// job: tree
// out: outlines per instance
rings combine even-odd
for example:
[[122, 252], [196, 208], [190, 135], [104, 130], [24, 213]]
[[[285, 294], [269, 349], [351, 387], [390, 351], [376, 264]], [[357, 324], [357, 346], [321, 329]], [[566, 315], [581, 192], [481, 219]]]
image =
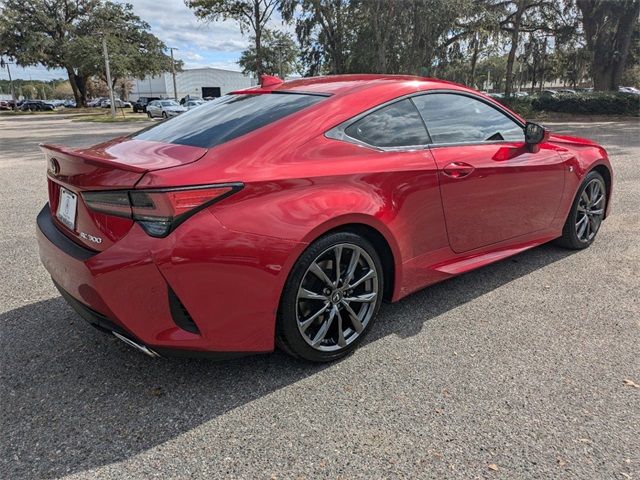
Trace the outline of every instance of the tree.
[[262, 68], [262, 73], [273, 74], [277, 74], [283, 79], [292, 73], [296, 70], [296, 62], [299, 51], [290, 35], [284, 32], [279, 31], [265, 30], [263, 33], [261, 67], [258, 63], [255, 46], [253, 46], [243, 52], [238, 63], [242, 68], [244, 73], [251, 73], [258, 74], [259, 68]]
[[262, 45], [262, 38], [267, 24], [280, 0], [185, 0], [185, 4], [192, 9], [198, 18], [208, 20], [231, 19], [238, 22], [242, 31], [251, 30], [254, 49], [256, 74], [264, 73]]
[[592, 55], [591, 64], [591, 74], [595, 90], [606, 91], [617, 91], [621, 81], [629, 51], [634, 29], [637, 27], [640, 10], [640, 0], [575, 0], [582, 15], [582, 21], [587, 45]]
[[[149, 32], [150, 26], [134, 13], [131, 5], [107, 2], [94, 9], [91, 16], [80, 21], [76, 28], [75, 40], [68, 45], [68, 58], [78, 69], [91, 76], [97, 76], [106, 82], [103, 52], [101, 41], [102, 36], [106, 37], [110, 63], [110, 70], [113, 88], [126, 77], [143, 78], [147, 75], [155, 75], [171, 70], [171, 57], [164, 53], [165, 45], [155, 36]], [[182, 62], [177, 62], [177, 68], [181, 70]]]
[[334, 74], [347, 73], [347, 46], [351, 30], [347, 23], [354, 8], [353, 3], [346, 0], [282, 0], [280, 6], [284, 21], [296, 21], [296, 32], [300, 43], [302, 60], [309, 75], [316, 75], [324, 72]]
[[54, 94], [56, 98], [64, 98], [64, 99], [73, 97], [73, 91], [69, 82], [70, 81], [62, 81], [60, 82], [56, 82], [54, 89]]
[[106, 35], [111, 49], [111, 68], [115, 80], [127, 75], [142, 76], [169, 69], [167, 57], [161, 52], [165, 45], [148, 31], [149, 26], [133, 13], [131, 5], [114, 3], [102, 0], [5, 0], [0, 10], [0, 44], [19, 65], [26, 66], [41, 64], [48, 68], [61, 68], [66, 69], [77, 106], [86, 105], [88, 79], [94, 75], [103, 76], [104, 62], [101, 49], [101, 35]]
[[467, 24], [476, 20], [472, 14], [473, 0], [395, 0], [391, 2], [383, 0], [283, 0], [281, 6], [283, 19], [296, 22], [296, 31], [301, 48], [303, 62], [307, 65], [307, 74], [330, 73], [411, 73], [430, 74], [433, 70], [434, 59], [445, 54], [449, 46], [465, 38], [471, 31]]
[[75, 31], [79, 21], [88, 17], [99, 4], [101, 0], [5, 0], [0, 10], [0, 42], [7, 54], [14, 58], [19, 65], [26, 66], [41, 64], [48, 68], [62, 68], [66, 70], [78, 105], [84, 105], [86, 98], [86, 82], [88, 75], [71, 62], [68, 53], [70, 43], [75, 36]]
[[513, 91], [514, 75], [514, 68], [517, 52], [520, 44], [521, 34], [525, 32], [531, 33], [541, 31], [551, 34], [553, 30], [548, 21], [556, 12], [555, 10], [558, 6], [554, 0], [488, 0], [487, 11], [496, 16], [496, 23], [500, 31], [504, 32], [508, 37], [509, 45], [505, 77], [505, 96], [510, 97]]

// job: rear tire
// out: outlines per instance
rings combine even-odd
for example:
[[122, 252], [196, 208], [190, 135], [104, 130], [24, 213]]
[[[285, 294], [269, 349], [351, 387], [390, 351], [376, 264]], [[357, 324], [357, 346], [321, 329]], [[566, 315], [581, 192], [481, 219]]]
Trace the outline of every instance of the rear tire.
[[162, 115], [163, 119], [165, 119], [165, 121], [168, 117], [167, 113], [165, 112], [163, 112]]
[[149, 119], [152, 119], [153, 117], [151, 113], [149, 112], [147, 112], [147, 115]]
[[294, 356], [313, 362], [328, 362], [344, 357], [356, 348], [371, 329], [380, 306], [384, 289], [383, 269], [378, 253], [370, 242], [361, 236], [346, 231], [326, 235], [315, 241], [303, 252], [290, 273], [283, 292], [277, 318], [276, 341], [281, 349]]
[[602, 176], [597, 171], [592, 171], [587, 174], [579, 188], [564, 226], [562, 236], [555, 243], [564, 248], [576, 250], [587, 248], [593, 243], [601, 225], [606, 209], [607, 195], [606, 184]]

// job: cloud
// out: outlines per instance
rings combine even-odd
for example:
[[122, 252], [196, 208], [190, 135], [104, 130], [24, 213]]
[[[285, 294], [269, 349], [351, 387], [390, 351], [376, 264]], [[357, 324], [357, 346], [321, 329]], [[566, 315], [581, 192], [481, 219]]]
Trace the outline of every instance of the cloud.
[[[151, 27], [151, 31], [169, 46], [173, 46], [189, 48], [197, 47], [201, 50], [213, 52], [220, 51], [241, 51], [246, 48], [249, 40], [242, 35], [238, 23], [230, 20], [226, 21], [207, 22], [198, 20], [190, 9], [185, 5], [184, 0], [143, 0], [129, 0], [136, 14], [149, 23]], [[126, 0], [117, 0], [124, 4]]]
[[[185, 5], [184, 0], [115, 0], [121, 3], [131, 3], [135, 13], [149, 24], [151, 32], [161, 39], [169, 47], [178, 48], [174, 53], [177, 59], [183, 60], [186, 68], [196, 68], [209, 67], [229, 69], [236, 71], [240, 70], [237, 62], [241, 54], [249, 45], [250, 32], [242, 33], [239, 24], [232, 20], [209, 22], [198, 20], [190, 9]], [[16, 69], [16, 78], [28, 79], [30, 74], [34, 80], [47, 80], [55, 78], [66, 78], [66, 72], [62, 70], [47, 70], [42, 66], [24, 69]], [[293, 32], [293, 25], [283, 25], [279, 12], [275, 12], [268, 27]]]
[[204, 60], [203, 56], [197, 53], [190, 51], [187, 52], [184, 52], [182, 56], [184, 61], [185, 60], [186, 60], [194, 62], [200, 62]]
[[[66, 71], [62, 69], [48, 69], [43, 66], [21, 67], [15, 65], [11, 65], [11, 74], [13, 79], [34, 80], [42, 80], [47, 81], [57, 79], [67, 79], [68, 76]], [[0, 79], [8, 80], [8, 75], [6, 69], [0, 69]]]

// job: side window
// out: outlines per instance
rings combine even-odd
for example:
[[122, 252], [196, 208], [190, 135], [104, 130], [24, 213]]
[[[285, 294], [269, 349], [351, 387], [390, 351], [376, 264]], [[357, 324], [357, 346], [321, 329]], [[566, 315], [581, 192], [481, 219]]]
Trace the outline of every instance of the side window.
[[426, 145], [430, 142], [429, 137], [419, 114], [411, 100], [406, 99], [379, 109], [360, 119], [346, 128], [345, 133], [349, 136], [370, 145], [380, 147], [396, 147]]
[[502, 140], [511, 141], [524, 141], [524, 135], [523, 128], [505, 114], [481, 101], [463, 95], [443, 93], [427, 94], [412, 98], [426, 124], [434, 144], [469, 142], [478, 142]]

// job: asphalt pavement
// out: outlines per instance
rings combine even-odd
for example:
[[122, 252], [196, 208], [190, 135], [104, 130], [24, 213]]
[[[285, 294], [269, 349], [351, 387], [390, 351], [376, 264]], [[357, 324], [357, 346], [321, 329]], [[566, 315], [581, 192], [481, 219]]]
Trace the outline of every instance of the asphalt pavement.
[[0, 479], [68, 478], [249, 478], [254, 479], [381, 478], [521, 478], [640, 479], [640, 133], [638, 119], [572, 123], [547, 122], [554, 131], [595, 138], [608, 149], [615, 171], [613, 215], [605, 221], [593, 247], [575, 253], [546, 245], [419, 292], [397, 303], [383, 306], [374, 330], [359, 350], [342, 361], [328, 365], [310, 365], [277, 353], [221, 362], [181, 359], [151, 359], [96, 331], [79, 319], [58, 295], [38, 258], [34, 219], [46, 200], [45, 164], [38, 142], [88, 145], [142, 128], [143, 124], [74, 123], [68, 118], [50, 115], [0, 117], [0, 443]]

